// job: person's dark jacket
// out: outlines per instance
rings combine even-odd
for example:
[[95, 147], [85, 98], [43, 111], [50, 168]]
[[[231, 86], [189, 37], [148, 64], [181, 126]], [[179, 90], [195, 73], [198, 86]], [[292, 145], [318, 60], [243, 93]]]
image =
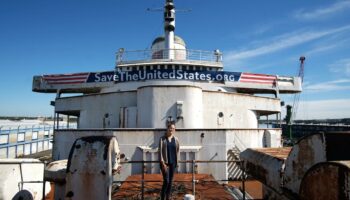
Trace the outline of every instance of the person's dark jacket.
[[[162, 161], [166, 164], [168, 164], [167, 151], [167, 136], [162, 136], [159, 141], [158, 152], [159, 163], [160, 162]], [[176, 165], [178, 164], [179, 158], [180, 157], [179, 152], [180, 145], [179, 147], [179, 141], [177, 137], [173, 136], [175, 138], [176, 148]]]

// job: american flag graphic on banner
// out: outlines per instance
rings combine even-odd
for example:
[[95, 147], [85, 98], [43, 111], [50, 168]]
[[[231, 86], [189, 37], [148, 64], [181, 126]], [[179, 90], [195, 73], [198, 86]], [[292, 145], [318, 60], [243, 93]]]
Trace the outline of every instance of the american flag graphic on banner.
[[252, 83], [270, 84], [275, 84], [276, 82], [277, 77], [272, 75], [259, 74], [247, 73], [242, 73], [239, 81], [241, 82]]
[[73, 84], [84, 83], [87, 81], [89, 74], [90, 73], [76, 73], [74, 74], [63, 74], [49, 75], [45, 75], [43, 76], [43, 80], [47, 82], [49, 84]]

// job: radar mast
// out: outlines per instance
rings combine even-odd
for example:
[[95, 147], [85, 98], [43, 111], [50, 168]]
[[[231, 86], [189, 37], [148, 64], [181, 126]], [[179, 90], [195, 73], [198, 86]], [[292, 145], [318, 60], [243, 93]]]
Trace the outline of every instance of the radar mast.
[[174, 35], [175, 27], [175, 8], [173, 0], [166, 0], [164, 8], [164, 21], [165, 41], [165, 48], [168, 53], [167, 54], [168, 59], [174, 59], [174, 41], [175, 33]]

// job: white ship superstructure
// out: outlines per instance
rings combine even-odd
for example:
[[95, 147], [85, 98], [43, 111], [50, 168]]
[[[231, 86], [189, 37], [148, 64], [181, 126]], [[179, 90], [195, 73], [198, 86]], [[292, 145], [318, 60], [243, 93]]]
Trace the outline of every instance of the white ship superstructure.
[[[57, 97], [52, 104], [55, 108], [55, 115], [57, 119], [63, 115], [78, 117], [78, 130], [56, 130], [54, 135], [53, 154], [53, 160], [71, 159], [69, 153], [75, 140], [87, 136], [115, 136], [119, 144], [120, 151], [124, 153], [129, 160], [157, 160], [157, 149], [159, 137], [164, 134], [166, 123], [173, 120], [176, 124], [177, 130], [176, 134], [181, 142], [181, 160], [237, 160], [239, 153], [247, 148], [270, 147], [281, 147], [281, 129], [271, 128], [267, 129], [259, 128], [258, 119], [262, 116], [275, 115], [277, 120], [281, 118], [281, 103], [279, 98], [280, 94], [301, 92], [301, 81], [299, 77], [294, 77], [238, 72], [232, 72], [224, 71], [222, 60], [223, 54], [218, 50], [210, 51], [192, 50], [188, 49], [184, 40], [175, 34], [175, 7], [173, 1], [167, 0], [164, 9], [164, 35], [156, 38], [149, 50], [135, 51], [128, 51], [122, 48], [117, 52], [115, 68], [109, 71], [35, 76], [33, 80], [33, 92], [56, 93]], [[237, 169], [230, 164], [222, 163], [198, 164], [196, 168], [197, 172], [211, 174], [217, 179], [235, 178]], [[141, 173], [142, 167], [138, 165], [123, 166], [123, 173], [117, 178], [122, 180], [132, 174]], [[146, 168], [147, 173], [159, 173], [159, 168], [157, 164], [148, 164]], [[179, 168], [179, 173], [189, 173], [194, 169], [184, 162]], [[64, 97], [63, 93], [78, 94], [74, 96]], [[259, 96], [255, 94], [274, 94], [269, 97]]]

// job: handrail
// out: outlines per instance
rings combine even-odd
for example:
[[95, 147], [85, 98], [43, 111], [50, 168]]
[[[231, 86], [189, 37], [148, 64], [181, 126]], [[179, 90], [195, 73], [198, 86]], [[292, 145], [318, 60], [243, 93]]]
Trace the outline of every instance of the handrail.
[[169, 59], [173, 60], [186, 60], [199, 61], [218, 62], [222, 63], [222, 53], [217, 50], [215, 51], [192, 50], [190, 49], [145, 49], [147, 50], [117, 51], [116, 56], [117, 64], [121, 64], [125, 62], [135, 61], [139, 61], [144, 60], [144, 61], [151, 60], [165, 60]]
[[[15, 129], [10, 126], [2, 126], [0, 130], [0, 135], [4, 135], [12, 133], [32, 131], [52, 130], [54, 129], [50, 128], [54, 126], [52, 125], [40, 125], [37, 127], [31, 127], [31, 128], [27, 126], [20, 125], [19, 127], [18, 125], [16, 129]], [[59, 129], [68, 129], [77, 128], [77, 126], [75, 125], [71, 125], [67, 128], [67, 126], [66, 125], [62, 125], [58, 127], [60, 128]], [[24, 128], [19, 128], [22, 127]], [[8, 129], [5, 129], [6, 128]]]
[[[192, 180], [184, 181], [177, 181], [173, 180], [173, 182], [192, 182], [192, 193], [195, 197], [195, 184], [200, 182], [199, 181], [195, 179], [195, 172], [194, 168], [196, 163], [237, 163], [240, 165], [242, 172], [241, 176], [242, 186], [242, 195], [243, 195], [242, 199], [245, 200], [246, 198], [245, 183], [246, 175], [244, 166], [243, 161], [237, 160], [180, 160], [179, 163], [191, 163], [192, 165]], [[144, 168], [145, 168], [144, 164], [147, 163], [159, 163], [159, 161], [154, 161], [156, 160], [149, 161], [139, 160], [137, 161], [123, 161], [119, 163], [122, 164], [133, 164], [140, 163], [143, 165], [142, 169], [142, 173], [141, 180], [127, 181], [117, 181], [113, 180], [113, 183], [135, 182], [141, 182], [141, 199], [144, 199], [144, 192], [145, 188], [144, 183], [147, 182], [158, 182], [160, 181], [152, 180], [144, 180], [144, 175], [145, 173]], [[217, 179], [213, 180], [200, 180], [203, 182], [209, 182], [228, 181], [233, 181], [229, 179], [215, 180]]]
[[[14, 158], [22, 154], [25, 155], [30, 155], [37, 152], [47, 150], [52, 148], [50, 141], [51, 142], [53, 138], [53, 134], [51, 133], [54, 129], [53, 125], [47, 126], [49, 125], [21, 125], [17, 126], [1, 126], [0, 131], [0, 137], [3, 137], [4, 142], [0, 144], [1, 155], [0, 156], [2, 158]], [[58, 128], [66, 129], [67, 127], [64, 125]], [[69, 127], [70, 128], [77, 128], [74, 124]]]

